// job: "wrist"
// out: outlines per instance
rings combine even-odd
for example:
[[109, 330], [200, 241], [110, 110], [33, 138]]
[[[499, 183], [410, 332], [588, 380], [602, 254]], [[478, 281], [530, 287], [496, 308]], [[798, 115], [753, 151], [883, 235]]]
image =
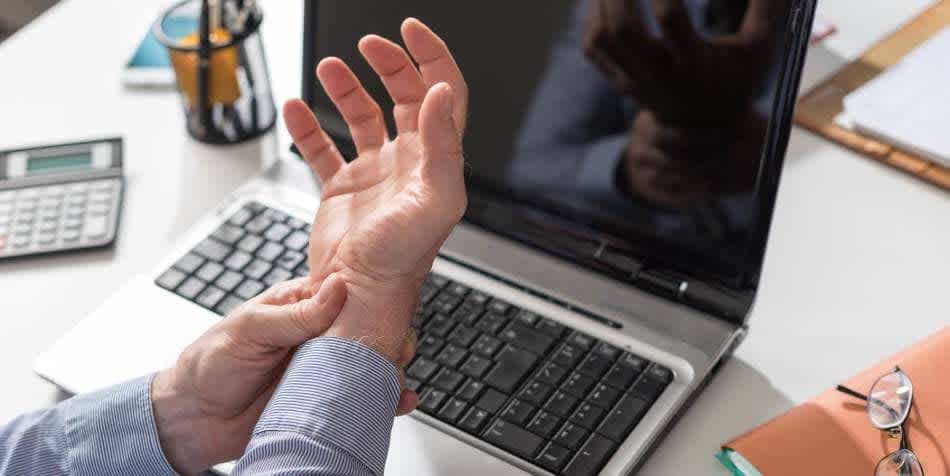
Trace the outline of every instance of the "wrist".
[[167, 460], [178, 473], [184, 475], [199, 474], [209, 468], [215, 463], [205, 456], [205, 445], [197, 424], [200, 420], [200, 413], [197, 409], [198, 406], [176, 382], [175, 368], [160, 371], [153, 379], [151, 389], [151, 397], [155, 422], [160, 444]]

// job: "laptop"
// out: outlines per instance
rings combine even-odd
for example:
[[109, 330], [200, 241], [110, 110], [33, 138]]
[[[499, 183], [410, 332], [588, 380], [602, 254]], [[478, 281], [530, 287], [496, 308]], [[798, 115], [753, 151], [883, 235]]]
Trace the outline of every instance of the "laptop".
[[[407, 384], [421, 394], [419, 409], [394, 425], [388, 471], [393, 474], [455, 474], [622, 475], [636, 471], [749, 330], [746, 321], [754, 304], [814, 8], [814, 0], [686, 1], [680, 18], [655, 19], [650, 2], [642, 1], [640, 21], [614, 38], [614, 74], [606, 75], [585, 50], [592, 0], [500, 3], [350, 0], [306, 2], [302, 93], [344, 152], [349, 147], [345, 126], [311, 74], [318, 58], [335, 54], [350, 63], [385, 109], [387, 95], [354, 48], [360, 35], [374, 31], [396, 39], [401, 18], [418, 16], [443, 36], [455, 54], [471, 88], [471, 113], [465, 147], [470, 208], [441, 250], [420, 297], [416, 318], [420, 333], [417, 355], [407, 370]], [[309, 273], [305, 252], [319, 195], [287, 187], [277, 174], [262, 173], [184, 233], [152, 272], [136, 277], [41, 356], [34, 371], [70, 392], [89, 391], [172, 365], [182, 349], [234, 307], [274, 283]], [[658, 31], [676, 24], [678, 36], [661, 40]]]

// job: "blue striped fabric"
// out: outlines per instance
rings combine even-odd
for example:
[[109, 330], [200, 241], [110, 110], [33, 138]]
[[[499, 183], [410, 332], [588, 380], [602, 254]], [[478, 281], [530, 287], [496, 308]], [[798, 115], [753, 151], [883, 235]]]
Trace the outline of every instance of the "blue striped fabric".
[[282, 381], [257, 425], [250, 443], [232, 475], [383, 475], [394, 416], [400, 393], [398, 374], [394, 365], [369, 348], [349, 340], [323, 337], [312, 340], [299, 349]]
[[107, 389], [74, 397], [48, 409], [24, 415], [0, 428], [0, 475], [99, 475], [103, 476], [140, 474], [157, 475], [176, 475], [164, 456], [157, 436], [150, 397], [151, 376], [147, 376]]
[[[400, 389], [396, 367], [374, 351], [356, 342], [333, 338], [316, 338], [300, 348], [257, 426], [245, 454], [238, 463], [234, 474], [275, 475], [382, 475], [389, 446], [389, 439]], [[0, 475], [172, 475], [176, 474], [165, 458], [158, 439], [150, 397], [151, 375], [104, 390], [71, 398], [49, 409], [22, 416], [0, 428]]]

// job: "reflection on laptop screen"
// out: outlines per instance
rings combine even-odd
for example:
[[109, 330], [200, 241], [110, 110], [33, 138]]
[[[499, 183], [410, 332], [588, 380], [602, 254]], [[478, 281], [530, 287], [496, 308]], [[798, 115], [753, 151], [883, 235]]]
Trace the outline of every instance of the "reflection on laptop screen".
[[[447, 41], [468, 81], [471, 92], [469, 125], [465, 145], [474, 215], [483, 210], [479, 196], [508, 197], [531, 211], [516, 218], [485, 214], [469, 218], [497, 229], [535, 224], [550, 241], [565, 234], [593, 237], [592, 248], [608, 245], [628, 252], [642, 261], [672, 263], [686, 274], [702, 269], [712, 279], [736, 287], [755, 278], [764, 246], [760, 209], [772, 207], [770, 193], [764, 201], [757, 185], [786, 50], [787, 0], [688, 0], [668, 2], [669, 11], [656, 12], [651, 1], [611, 2], [628, 8], [602, 12], [592, 0], [529, 2], [439, 2], [432, 0], [403, 0], [396, 2], [352, 0], [318, 2], [315, 12], [315, 56], [339, 56], [352, 66], [384, 109], [391, 107], [382, 85], [359, 55], [355, 45], [362, 35], [375, 32], [396, 40], [401, 19], [411, 15], [424, 20]], [[332, 105], [319, 89], [312, 105], [332, 134], [346, 135]]]

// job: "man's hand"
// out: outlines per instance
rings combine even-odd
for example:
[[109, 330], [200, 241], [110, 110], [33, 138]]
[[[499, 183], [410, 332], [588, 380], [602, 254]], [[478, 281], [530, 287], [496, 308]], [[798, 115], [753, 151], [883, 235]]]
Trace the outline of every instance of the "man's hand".
[[446, 44], [420, 21], [411, 18], [403, 23], [401, 33], [410, 54], [393, 42], [371, 34], [359, 42], [359, 50], [378, 75], [394, 101], [394, 113], [398, 136], [389, 139], [381, 109], [346, 64], [337, 58], [327, 58], [318, 65], [317, 77], [347, 123], [359, 156], [347, 165], [308, 107], [302, 101], [290, 101], [284, 108], [285, 122], [299, 150], [322, 182], [322, 201], [314, 222], [309, 251], [312, 278], [318, 281], [334, 272], [347, 283], [348, 297], [341, 314], [326, 334], [363, 342], [393, 362], [398, 362], [422, 284], [442, 243], [463, 214], [466, 206], [461, 135], [465, 127], [468, 88]]
[[[196, 474], [216, 464], [238, 458], [248, 443], [254, 427], [271, 396], [297, 346], [326, 332], [346, 301], [346, 286], [335, 274], [323, 279], [315, 296], [311, 291], [314, 284], [307, 278], [279, 284], [238, 308], [199, 338], [184, 351], [175, 366], [158, 374], [153, 381], [152, 398], [156, 424], [163, 450], [172, 466], [182, 474]], [[415, 407], [418, 398], [404, 390], [397, 413], [406, 414]], [[408, 341], [402, 353], [407, 356], [412, 355], [414, 342]]]
[[686, 0], [650, 0], [661, 31], [659, 36], [651, 35], [641, 9], [640, 0], [594, 0], [584, 47], [588, 56], [607, 74], [620, 89], [634, 97], [641, 106], [650, 110], [664, 122], [678, 126], [692, 127], [702, 125], [730, 126], [745, 120], [744, 115], [767, 81], [784, 25], [777, 24], [788, 0], [749, 0], [746, 8], [743, 2], [722, 2], [736, 19], [738, 29], [732, 33], [706, 36], [697, 31], [686, 7]]

